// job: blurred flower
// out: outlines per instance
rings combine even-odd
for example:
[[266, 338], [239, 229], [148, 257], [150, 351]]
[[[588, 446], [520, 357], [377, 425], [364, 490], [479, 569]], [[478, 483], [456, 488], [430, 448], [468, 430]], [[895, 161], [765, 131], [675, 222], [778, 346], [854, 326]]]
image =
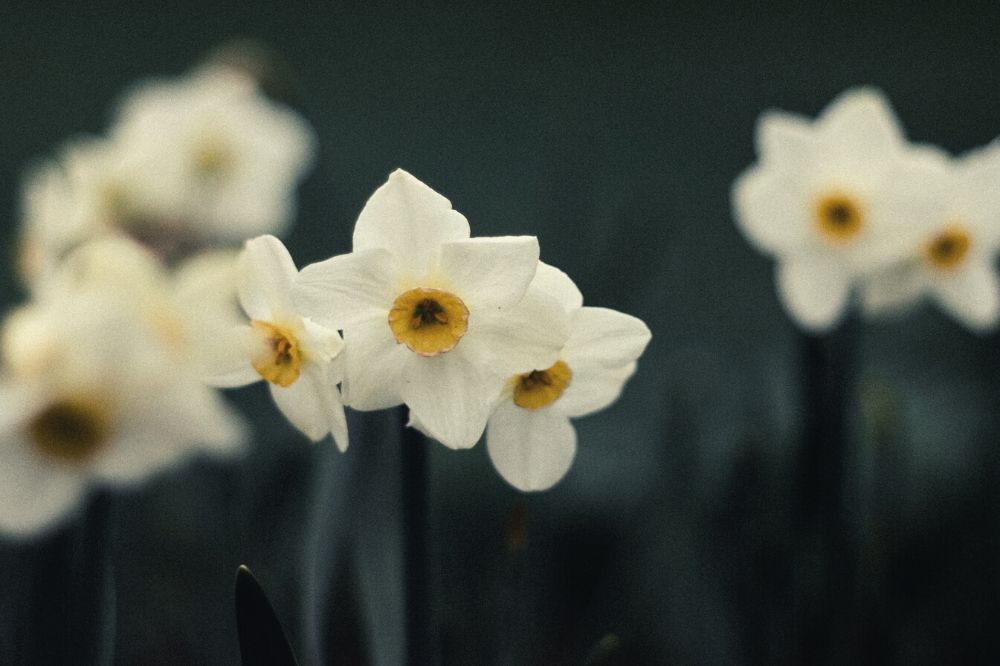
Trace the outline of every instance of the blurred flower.
[[898, 215], [886, 193], [895, 165], [917, 152], [908, 147], [886, 99], [876, 90], [861, 88], [848, 91], [831, 103], [815, 122], [777, 110], [763, 114], [757, 125], [758, 163], [746, 170], [733, 185], [733, 203], [737, 224], [749, 241], [762, 252], [774, 256], [778, 262], [776, 276], [778, 294], [786, 310], [801, 327], [819, 333], [836, 325], [844, 313], [858, 277], [898, 259], [902, 252], [897, 235]]
[[337, 331], [323, 327], [300, 315], [291, 299], [291, 288], [298, 272], [291, 257], [281, 242], [273, 236], [262, 236], [247, 242], [239, 260], [238, 289], [240, 303], [251, 320], [249, 325], [243, 325], [240, 340], [224, 351], [217, 366], [227, 370], [208, 380], [218, 386], [241, 386], [263, 379], [269, 382], [274, 401], [290, 422], [312, 440], [318, 441], [331, 433], [340, 451], [346, 450], [348, 445], [347, 422], [337, 385], [341, 380], [342, 364], [338, 356], [345, 345]]
[[361, 410], [374, 410], [405, 403], [426, 433], [452, 448], [470, 448], [479, 439], [505, 379], [512, 374], [551, 365], [568, 334], [566, 315], [544, 293], [525, 293], [538, 265], [538, 241], [533, 237], [471, 238], [466, 218], [452, 209], [449, 201], [406, 172], [398, 169], [372, 196], [361, 213], [354, 232], [354, 251], [310, 266], [302, 270], [293, 293], [302, 312], [327, 325], [343, 330], [346, 344], [344, 394], [346, 404]]
[[966, 327], [982, 333], [994, 328], [1000, 317], [1000, 288], [994, 264], [1000, 244], [1000, 144], [995, 144], [957, 160], [942, 153], [907, 162], [895, 173], [893, 194], [897, 197], [896, 206], [906, 224], [900, 226], [898, 242], [906, 253], [903, 259], [874, 274], [863, 283], [860, 302], [869, 315], [893, 314], [905, 310], [927, 295]]
[[[50, 526], [69, 513], [92, 484], [115, 485], [136, 483], [198, 451], [221, 454], [232, 452], [244, 437], [243, 427], [214, 391], [204, 386], [184, 363], [178, 363], [172, 326], [150, 317], [156, 310], [132, 292], [128, 282], [99, 279], [72, 280], [60, 273], [36, 301], [15, 311], [3, 325], [4, 374], [0, 382], [0, 531], [26, 536]], [[126, 267], [137, 278], [140, 260]]]
[[650, 341], [651, 333], [640, 319], [610, 309], [582, 306], [582, 296], [570, 279], [557, 269], [541, 263], [531, 289], [541, 290], [557, 298], [562, 308], [569, 313], [571, 332], [555, 363], [544, 368], [517, 374], [510, 378], [500, 401], [487, 426], [487, 449], [492, 462], [503, 478], [516, 488], [525, 491], [546, 490], [562, 479], [572, 464], [576, 451], [576, 433], [570, 420], [606, 408], [618, 398], [625, 383], [637, 369], [636, 361]]
[[241, 240], [265, 233], [281, 233], [287, 226], [295, 210], [294, 189], [313, 161], [316, 140], [311, 129], [299, 115], [265, 98], [251, 78], [230, 67], [209, 67], [173, 80], [153, 80], [137, 86], [122, 102], [111, 136], [125, 147], [136, 166], [144, 199], [167, 219], [184, 219], [192, 231], [214, 240]]

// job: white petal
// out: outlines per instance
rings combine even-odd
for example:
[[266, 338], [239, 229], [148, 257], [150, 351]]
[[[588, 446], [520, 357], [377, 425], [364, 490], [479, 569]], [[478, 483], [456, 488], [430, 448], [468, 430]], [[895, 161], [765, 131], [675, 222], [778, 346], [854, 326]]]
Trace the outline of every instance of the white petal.
[[934, 283], [933, 292], [943, 309], [949, 312], [961, 323], [977, 333], [985, 333], [995, 329], [1000, 315], [1000, 286], [995, 270], [988, 264], [982, 261], [973, 261], [966, 267], [952, 276], [940, 279]]
[[475, 318], [470, 317], [470, 326], [465, 338], [459, 342], [459, 348], [471, 358], [475, 358], [478, 364], [492, 372], [505, 376], [537, 369], [546, 369], [554, 363], [570, 335], [569, 316], [556, 300], [532, 287], [520, 302], [499, 312], [488, 311], [477, 313]]
[[48, 463], [28, 448], [27, 444], [18, 438], [5, 436], [0, 447], [0, 536], [25, 538], [46, 530], [64, 519], [79, 505], [86, 486], [85, 477], [69, 468]]
[[388, 181], [375, 192], [366, 204], [359, 217], [354, 230], [353, 251], [381, 248], [391, 252], [414, 272], [421, 273], [435, 261], [440, 245], [445, 242], [470, 238], [469, 224], [464, 216], [453, 210], [448, 200], [405, 171], [397, 170], [390, 175]]
[[508, 402], [498, 408], [489, 421], [487, 432], [487, 448], [490, 458], [500, 475], [515, 488], [524, 491], [541, 491], [549, 489], [565, 476], [572, 464], [577, 449], [576, 432], [568, 418], [545, 409], [537, 411], [524, 410]]
[[794, 169], [812, 159], [816, 149], [816, 134], [810, 121], [800, 116], [781, 111], [772, 110], [764, 113], [759, 118], [756, 129], [756, 142], [758, 155], [761, 161], [787, 172], [794, 173]]
[[809, 255], [785, 260], [776, 268], [776, 279], [779, 298], [789, 315], [803, 328], [814, 333], [827, 332], [839, 323], [849, 303], [850, 281], [846, 270], [841, 266], [820, 256]]
[[611, 368], [585, 363], [568, 364], [573, 374], [569, 385], [564, 392], [550, 408], [554, 412], [570, 417], [578, 417], [590, 414], [608, 407], [618, 399], [627, 381], [636, 371], [637, 365], [634, 361], [621, 367]]
[[261, 375], [251, 366], [251, 359], [254, 355], [254, 345], [260, 341], [249, 326], [239, 326], [225, 333], [221, 340], [214, 341], [210, 354], [202, 354], [205, 358], [202, 369], [205, 383], [218, 388], [229, 388], [243, 386], [261, 380]]
[[292, 290], [293, 299], [300, 313], [329, 328], [345, 329], [357, 322], [367, 320], [378, 314], [387, 317], [393, 301], [398, 295], [398, 264], [390, 253], [382, 249], [371, 249], [337, 256], [305, 267], [300, 273]]
[[755, 166], [743, 172], [733, 184], [732, 194], [733, 212], [738, 227], [748, 241], [764, 254], [787, 254], [807, 244], [811, 238], [808, 196], [799, 190], [795, 181], [790, 181], [787, 175], [769, 167]]
[[510, 305], [520, 300], [535, 274], [538, 263], [539, 249], [537, 238], [530, 236], [517, 237], [475, 238], [442, 244], [439, 265], [442, 277], [449, 282], [471, 310], [478, 307], [502, 307]]
[[431, 436], [449, 448], [460, 449], [473, 447], [481, 436], [503, 386], [504, 379], [484, 372], [483, 368], [455, 351], [433, 357], [421, 357], [412, 353], [407, 360], [402, 385], [402, 396], [412, 413]]
[[651, 338], [651, 333], [643, 321], [635, 317], [611, 309], [594, 307], [584, 307], [572, 313], [570, 322], [571, 326], [571, 333], [561, 356], [572, 366], [579, 359], [589, 363], [611, 368], [616, 368], [634, 361], [643, 353]]
[[344, 342], [337, 330], [320, 325], [307, 318], [303, 318], [301, 322], [305, 333], [306, 345], [308, 352], [317, 357], [317, 360], [328, 361], [337, 356], [344, 347]]
[[344, 361], [344, 377], [342, 387], [344, 403], [358, 410], [368, 411], [388, 408], [402, 403], [401, 389], [403, 369], [410, 352], [405, 346], [397, 343], [388, 325], [386, 314], [356, 324], [344, 330], [345, 348], [342, 354]]
[[291, 288], [297, 273], [294, 262], [284, 245], [275, 236], [265, 235], [247, 241], [238, 263], [238, 294], [241, 305], [251, 318], [267, 321], [276, 316], [287, 316], [294, 312], [290, 296]]
[[578, 309], [583, 306], [583, 295], [569, 276], [561, 270], [543, 262], [539, 262], [531, 286], [537, 288], [556, 299], [567, 311]]
[[[337, 412], [339, 408], [339, 418], [343, 421], [343, 408], [333, 396], [336, 389], [327, 385], [325, 374], [326, 368], [310, 366], [307, 371], [303, 371], [297, 381], [285, 388], [271, 383], [270, 390], [276, 404], [291, 424], [313, 441], [321, 441], [331, 430], [331, 419], [338, 419]], [[346, 426], [345, 424], [343, 445], [346, 449]]]
[[848, 90], [837, 98], [826, 108], [818, 121], [821, 127], [825, 140], [833, 142], [844, 150], [860, 156], [871, 156], [875, 159], [883, 159], [899, 150], [903, 142], [902, 131], [885, 95], [874, 88], [862, 87]]
[[860, 285], [860, 302], [863, 312], [869, 316], [892, 316], [903, 312], [916, 304], [922, 297], [927, 287], [927, 283], [919, 266], [908, 263], [898, 267], [871, 275]]

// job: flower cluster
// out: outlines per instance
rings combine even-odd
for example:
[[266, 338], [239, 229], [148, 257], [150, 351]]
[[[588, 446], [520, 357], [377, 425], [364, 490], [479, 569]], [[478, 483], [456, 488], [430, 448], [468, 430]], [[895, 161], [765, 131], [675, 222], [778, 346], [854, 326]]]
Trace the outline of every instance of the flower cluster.
[[824, 332], [837, 325], [856, 296], [865, 315], [875, 316], [902, 312], [928, 297], [968, 328], [981, 333], [994, 328], [1000, 320], [1000, 289], [994, 263], [1000, 244], [1000, 142], [955, 159], [936, 147], [908, 143], [887, 101], [880, 92], [863, 87], [845, 92], [813, 122], [796, 115], [774, 111], [763, 114], [757, 125], [758, 162], [738, 177], [733, 188], [734, 212], [739, 228], [754, 246], [777, 259], [776, 280], [780, 301], [794, 320], [807, 331]]

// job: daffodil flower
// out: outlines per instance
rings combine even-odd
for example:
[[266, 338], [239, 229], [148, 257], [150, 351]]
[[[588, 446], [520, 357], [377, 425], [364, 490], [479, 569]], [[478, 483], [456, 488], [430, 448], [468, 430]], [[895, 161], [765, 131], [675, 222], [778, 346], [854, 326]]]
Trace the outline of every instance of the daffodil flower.
[[138, 302], [119, 285], [94, 286], [86, 283], [60, 293], [49, 290], [45, 297], [14, 312], [5, 324], [3, 339], [4, 373], [0, 381], [0, 532], [19, 537], [29, 536], [54, 525], [69, 514], [91, 486], [133, 485], [197, 452], [229, 455], [245, 439], [244, 427], [216, 393], [205, 386], [184, 367], [149, 323]]
[[570, 419], [587, 415], [607, 407], [619, 397], [625, 383], [635, 372], [638, 358], [650, 340], [650, 332], [642, 321], [627, 314], [604, 308], [582, 306], [582, 296], [570, 279], [557, 269], [541, 264], [532, 289], [542, 290], [555, 297], [570, 317], [571, 334], [553, 364], [510, 376], [500, 401], [487, 426], [487, 449], [493, 464], [504, 479], [517, 489], [524, 491], [544, 491], [562, 479], [569, 469], [576, 454], [577, 442], [576, 433]]
[[940, 152], [920, 161], [910, 161], [896, 175], [894, 192], [897, 208], [906, 224], [900, 226], [899, 243], [907, 252], [903, 259], [870, 276], [863, 285], [860, 296], [863, 309], [869, 315], [897, 314], [928, 296], [961, 323], [974, 331], [985, 332], [995, 328], [1000, 318], [1000, 286], [994, 264], [1000, 245], [1000, 144], [995, 144], [957, 160]]
[[229, 369], [208, 379], [215, 386], [236, 387], [263, 380], [268, 382], [273, 399], [287, 419], [311, 440], [318, 441], [331, 433], [340, 451], [346, 450], [348, 445], [347, 422], [337, 386], [342, 372], [339, 355], [345, 344], [336, 330], [324, 327], [301, 315], [291, 300], [291, 289], [298, 272], [291, 257], [281, 241], [272, 236], [262, 236], [246, 242], [238, 267], [238, 299], [250, 322], [239, 327], [242, 341], [234, 343], [216, 365], [220, 371], [225, 365]]
[[734, 215], [741, 231], [758, 250], [777, 259], [776, 282], [781, 303], [799, 326], [816, 333], [834, 328], [846, 310], [858, 278], [900, 257], [895, 223], [899, 216], [886, 192], [895, 166], [915, 152], [908, 146], [886, 99], [874, 89], [851, 89], [836, 100], [813, 122], [796, 115], [774, 111], [765, 113], [758, 122], [756, 141], [759, 161], [737, 178], [733, 188]]
[[449, 201], [406, 172], [398, 169], [369, 199], [355, 226], [352, 252], [304, 268], [292, 293], [302, 311], [329, 327], [344, 330], [345, 348], [344, 402], [359, 410], [376, 410], [404, 403], [430, 435], [452, 448], [471, 448], [479, 439], [506, 377], [553, 363], [568, 334], [567, 316], [545, 294], [526, 291], [538, 264], [538, 243], [534, 237], [471, 238], [467, 218], [453, 210]]

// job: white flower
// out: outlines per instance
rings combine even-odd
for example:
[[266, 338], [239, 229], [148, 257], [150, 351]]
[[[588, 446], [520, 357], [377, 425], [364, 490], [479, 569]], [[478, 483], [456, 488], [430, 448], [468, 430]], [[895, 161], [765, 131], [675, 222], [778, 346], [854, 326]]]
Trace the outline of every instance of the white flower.
[[795, 115], [774, 111], [763, 114], [757, 126], [758, 162], [739, 177], [733, 187], [734, 214], [740, 229], [754, 246], [777, 259], [776, 280], [781, 303], [798, 324], [809, 331], [824, 332], [837, 324], [845, 310], [858, 277], [895, 260], [900, 253], [895, 224], [898, 215], [886, 195], [891, 173], [899, 162], [912, 156], [886, 99], [877, 91], [863, 88], [850, 90], [833, 102], [814, 122]]
[[361, 410], [374, 410], [405, 403], [426, 432], [451, 448], [471, 448], [480, 437], [504, 380], [512, 374], [552, 364], [568, 333], [566, 315], [544, 294], [526, 294], [538, 263], [538, 241], [533, 237], [471, 238], [466, 218], [452, 209], [449, 201], [406, 172], [398, 169], [372, 196], [361, 213], [354, 231], [354, 251], [307, 267], [302, 272], [293, 293], [302, 311], [320, 322], [344, 331], [346, 372], [343, 387], [346, 404]]
[[650, 331], [640, 319], [609, 309], [582, 306], [582, 297], [570, 279], [555, 268], [542, 264], [532, 288], [540, 289], [558, 298], [560, 305], [570, 314], [571, 334], [554, 365], [509, 377], [504, 395], [487, 425], [487, 448], [492, 462], [503, 478], [516, 488], [525, 491], [545, 491], [564, 477], [576, 454], [576, 433], [569, 419], [586, 415], [605, 408], [618, 398], [625, 383], [635, 371], [637, 360], [650, 340]]
[[323, 327], [299, 313], [291, 299], [291, 288], [298, 272], [291, 257], [281, 242], [273, 236], [262, 236], [247, 242], [239, 260], [238, 283], [239, 301], [252, 322], [242, 326], [242, 334], [220, 358], [216, 366], [228, 370], [208, 379], [215, 386], [242, 386], [262, 379], [268, 382], [275, 403], [292, 424], [312, 440], [318, 441], [331, 433], [340, 451], [345, 451], [348, 445], [347, 421], [336, 384], [340, 382], [342, 369], [338, 356], [345, 345], [337, 331]]
[[57, 294], [50, 288], [43, 299], [17, 310], [4, 326], [3, 349], [6, 370], [0, 381], [0, 532], [24, 537], [49, 527], [68, 514], [91, 486], [135, 484], [197, 452], [224, 454], [232, 452], [245, 436], [240, 421], [232, 415], [218, 395], [195, 379], [151, 327], [137, 301], [119, 286], [82, 284]]
[[1000, 144], [995, 144], [958, 160], [952, 159], [943, 153], [928, 155], [926, 159], [909, 161], [895, 174], [893, 194], [904, 225], [900, 225], [899, 243], [906, 253], [903, 259], [871, 276], [862, 286], [861, 301], [865, 312], [870, 315], [893, 314], [906, 309], [927, 295], [960, 322], [974, 331], [984, 332], [995, 328], [1000, 317], [1000, 287], [994, 264], [1000, 244]]
[[267, 99], [258, 90], [253, 80], [228, 67], [204, 68], [178, 79], [150, 81], [132, 91], [123, 101], [111, 136], [123, 145], [139, 176], [143, 199], [164, 218], [185, 220], [191, 230], [210, 239], [241, 240], [264, 233], [281, 233], [287, 226], [295, 210], [294, 189], [314, 159], [315, 139], [312, 130], [299, 115]]

